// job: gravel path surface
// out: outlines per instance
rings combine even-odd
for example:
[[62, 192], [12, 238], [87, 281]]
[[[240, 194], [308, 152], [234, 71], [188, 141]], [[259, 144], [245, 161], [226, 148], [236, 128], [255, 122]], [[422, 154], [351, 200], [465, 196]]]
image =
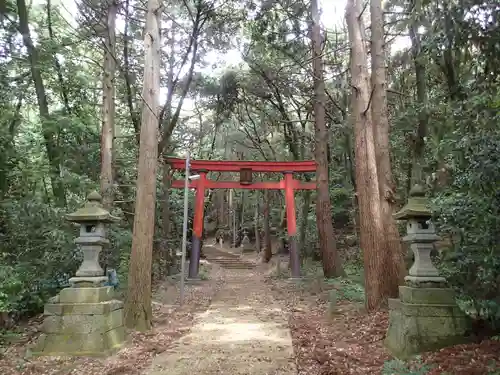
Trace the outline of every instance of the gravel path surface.
[[297, 373], [293, 352], [292, 340], [288, 324], [288, 315], [281, 304], [274, 299], [269, 285], [264, 282], [264, 276], [257, 270], [227, 270], [224, 287], [218, 292], [208, 310], [196, 316], [190, 333], [182, 337], [169, 349], [154, 359], [149, 375], [259, 375], [289, 375]]

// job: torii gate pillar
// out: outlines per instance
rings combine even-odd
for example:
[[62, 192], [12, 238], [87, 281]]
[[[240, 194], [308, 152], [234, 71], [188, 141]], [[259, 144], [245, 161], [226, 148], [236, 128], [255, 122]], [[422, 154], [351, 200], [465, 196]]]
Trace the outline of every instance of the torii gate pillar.
[[[189, 187], [196, 189], [195, 204], [195, 214], [193, 222], [192, 251], [191, 249], [188, 278], [194, 279], [198, 278], [199, 265], [203, 233], [205, 189], [218, 189], [285, 190], [288, 241], [290, 252], [290, 266], [292, 278], [300, 278], [300, 267], [299, 252], [296, 235], [297, 236], [294, 190], [316, 190], [316, 182], [302, 182], [293, 178], [293, 173], [307, 173], [316, 171], [316, 164], [315, 160], [284, 162], [254, 161], [239, 161], [191, 160], [191, 170], [196, 171], [201, 177], [197, 180], [190, 182]], [[240, 172], [240, 181], [215, 181], [206, 178], [209, 171], [218, 172]], [[284, 173], [284, 179], [280, 181], [253, 182], [250, 175], [255, 172], [274, 173]], [[173, 158], [167, 158], [168, 163], [176, 170], [185, 170], [185, 159]], [[171, 188], [184, 188], [185, 181], [175, 180], [171, 183]]]
[[284, 172], [285, 176], [284, 183], [285, 181], [285, 196], [286, 208], [287, 228], [288, 240], [290, 255], [290, 269], [292, 278], [300, 278], [300, 263], [299, 254], [296, 235], [297, 235], [296, 220], [295, 198], [294, 195], [294, 185], [293, 172], [287, 172]]
[[195, 199], [195, 206], [193, 223], [192, 242], [192, 247], [190, 257], [188, 278], [193, 279], [198, 278], [199, 265], [201, 250], [201, 246], [203, 234], [205, 199], [206, 177], [206, 171], [198, 170], [199, 178], [197, 185]]

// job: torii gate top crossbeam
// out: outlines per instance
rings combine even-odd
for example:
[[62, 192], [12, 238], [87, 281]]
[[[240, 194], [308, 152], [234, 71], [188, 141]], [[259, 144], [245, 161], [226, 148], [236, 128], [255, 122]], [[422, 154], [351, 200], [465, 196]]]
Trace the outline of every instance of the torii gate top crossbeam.
[[[316, 172], [316, 163], [314, 160], [289, 162], [285, 161], [280, 162], [270, 161], [248, 161], [204, 160], [190, 160], [191, 170], [198, 171], [233, 172], [238, 172], [242, 169], [250, 169], [254, 172]], [[167, 161], [173, 169], [180, 170], [185, 170], [185, 159], [181, 158], [166, 158]]]

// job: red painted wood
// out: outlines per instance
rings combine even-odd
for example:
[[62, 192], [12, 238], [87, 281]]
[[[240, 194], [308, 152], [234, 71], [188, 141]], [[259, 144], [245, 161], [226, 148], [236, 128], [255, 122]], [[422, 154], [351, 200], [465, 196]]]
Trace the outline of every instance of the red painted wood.
[[200, 173], [200, 177], [197, 181], [196, 179], [197, 185], [195, 200], [195, 204], [193, 224], [193, 234], [201, 240], [203, 232], [204, 210], [206, 181], [206, 173], [202, 172]]
[[[206, 170], [206, 171], [229, 172], [238, 172], [242, 168], [250, 168], [254, 172], [285, 172], [289, 171], [294, 172], [316, 172], [316, 162], [313, 160], [293, 162], [279, 162], [257, 161], [248, 161], [204, 160], [191, 160], [191, 169], [195, 171]], [[173, 169], [181, 170], [185, 170], [185, 159], [177, 158], [167, 158], [167, 161]]]
[[285, 193], [287, 228], [288, 236], [292, 237], [296, 235], [296, 219], [295, 208], [294, 189], [295, 181], [291, 173], [287, 173], [285, 176]]
[[[281, 190], [285, 188], [284, 181], [274, 182], [256, 182], [250, 185], [242, 185], [237, 181], [215, 181], [207, 179], [205, 183], [205, 188], [218, 189], [237, 189], [260, 190]], [[316, 182], [303, 182], [293, 179], [293, 189], [298, 190], [316, 190]], [[184, 180], [174, 180], [171, 184], [171, 188], [184, 188]], [[189, 188], [197, 188], [198, 179], [189, 183]]]

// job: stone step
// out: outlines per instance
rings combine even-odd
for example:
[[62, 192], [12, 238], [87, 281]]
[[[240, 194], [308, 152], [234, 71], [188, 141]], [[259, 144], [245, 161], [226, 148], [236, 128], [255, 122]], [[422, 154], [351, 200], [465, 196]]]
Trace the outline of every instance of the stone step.
[[222, 257], [206, 257], [207, 260], [213, 260], [230, 261], [236, 262], [241, 261], [245, 261], [240, 258]]
[[224, 258], [206, 258], [206, 260], [215, 262], [232, 263], [252, 263], [245, 260], [238, 259]]
[[254, 264], [249, 262], [214, 262], [212, 263], [217, 263], [221, 265], [225, 265], [229, 266], [234, 265], [251, 266], [254, 266]]
[[207, 259], [209, 262], [216, 263], [220, 265], [225, 268], [246, 269], [251, 269], [255, 267], [255, 264], [248, 262], [235, 259]]
[[228, 253], [224, 252], [226, 251], [209, 251], [203, 250], [203, 255], [208, 258], [213, 257], [218, 257], [235, 259], [239, 259], [240, 256], [238, 254]]
[[231, 269], [251, 269], [255, 268], [255, 264], [241, 259], [240, 255], [233, 253], [229, 251], [225, 251], [217, 248], [213, 246], [207, 246], [203, 248], [203, 252], [206, 260], [209, 262], [216, 263], [220, 265], [224, 268]]

